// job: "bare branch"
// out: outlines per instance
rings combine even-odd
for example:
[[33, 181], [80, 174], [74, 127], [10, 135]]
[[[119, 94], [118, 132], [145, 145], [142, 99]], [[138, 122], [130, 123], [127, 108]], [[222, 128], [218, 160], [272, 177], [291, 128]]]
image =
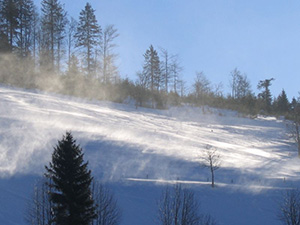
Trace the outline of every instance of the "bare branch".
[[210, 168], [209, 169], [211, 173], [211, 179], [212, 183], [211, 186], [214, 187], [214, 172], [220, 168], [221, 163], [220, 156], [217, 151], [217, 149], [210, 145], [207, 145], [206, 148], [205, 156], [203, 157], [202, 158], [203, 163], [203, 167], [208, 168]]

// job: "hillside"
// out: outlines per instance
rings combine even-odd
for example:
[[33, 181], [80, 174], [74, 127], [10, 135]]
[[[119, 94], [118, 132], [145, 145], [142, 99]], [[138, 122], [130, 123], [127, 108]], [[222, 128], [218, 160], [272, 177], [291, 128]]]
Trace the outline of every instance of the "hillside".
[[[107, 102], [91, 101], [44, 93], [16, 89], [0, 86], [0, 205], [0, 220], [2, 225], [24, 224], [24, 212], [26, 208], [26, 202], [32, 193], [32, 188], [38, 177], [44, 173], [44, 167], [50, 160], [53, 147], [66, 131], [71, 131], [85, 151], [85, 155], [96, 179], [101, 180], [113, 189], [123, 211], [123, 225], [155, 224], [158, 198], [165, 185], [177, 181], [194, 190], [201, 204], [202, 211], [209, 213], [221, 224], [231, 225], [280, 224], [276, 217], [277, 204], [284, 189], [298, 186], [300, 166], [297, 156], [296, 149], [288, 135], [287, 122], [273, 118], [259, 117], [255, 119], [245, 118], [232, 111], [214, 109], [206, 107], [196, 108], [190, 106], [176, 107], [161, 111]], [[221, 167], [216, 173], [216, 189], [209, 188], [209, 171], [201, 166], [201, 158], [207, 145], [215, 146], [221, 158]]]

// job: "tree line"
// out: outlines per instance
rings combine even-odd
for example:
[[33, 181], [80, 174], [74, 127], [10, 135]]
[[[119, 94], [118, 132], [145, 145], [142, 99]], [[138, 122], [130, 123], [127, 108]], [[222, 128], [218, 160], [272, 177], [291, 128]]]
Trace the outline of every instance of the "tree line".
[[40, 12], [32, 0], [0, 0], [0, 64], [1, 68], [0, 75], [0, 83], [8, 84], [25, 88], [35, 88], [74, 96], [123, 102], [127, 100], [134, 100], [136, 106], [159, 108], [165, 108], [170, 105], [178, 105], [182, 103], [192, 104], [197, 106], [206, 105], [237, 110], [243, 113], [254, 115], [258, 114], [291, 116], [300, 103], [299, 99], [293, 98], [290, 103], [284, 90], [276, 97], [271, 95], [270, 88], [274, 78], [262, 79], [257, 85], [260, 94], [255, 95], [248, 77], [236, 68], [230, 74], [230, 83], [231, 93], [226, 95], [223, 91], [223, 84], [212, 84], [203, 72], [197, 72], [193, 82], [189, 88], [183, 78], [184, 71], [178, 56], [163, 48], [156, 49], [152, 44], [141, 57], [142, 66], [134, 81], [127, 78], [122, 78], [116, 64], [116, 40], [120, 34], [114, 25], [101, 26], [97, 20], [95, 11], [90, 3], [86, 3], [77, 18], [70, 17], [60, 0], [42, 0]]

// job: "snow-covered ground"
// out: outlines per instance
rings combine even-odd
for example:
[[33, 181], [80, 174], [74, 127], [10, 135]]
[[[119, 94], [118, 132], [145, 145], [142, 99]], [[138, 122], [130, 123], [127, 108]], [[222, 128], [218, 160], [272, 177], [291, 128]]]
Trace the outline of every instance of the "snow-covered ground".
[[[245, 118], [234, 112], [209, 108], [208, 107], [196, 108], [188, 106], [171, 108], [167, 110], [158, 110], [139, 108], [129, 105], [92, 101], [17, 89], [0, 86], [0, 224], [25, 224], [24, 217], [26, 203], [31, 196], [34, 184], [44, 171], [44, 167], [50, 161], [53, 147], [66, 131], [72, 131], [74, 137], [83, 148], [90, 167], [96, 179], [101, 180], [113, 189], [123, 211], [122, 224], [129, 225], [146, 225], [155, 224], [157, 209], [157, 201], [165, 186], [178, 182], [187, 187], [193, 189], [201, 205], [202, 212], [209, 213], [221, 224], [230, 225], [281, 224], [277, 219], [278, 203], [285, 189], [296, 187], [299, 183], [300, 165], [295, 146], [288, 136], [287, 121], [259, 117], [255, 119]], [[221, 167], [216, 173], [216, 188], [212, 189], [209, 185], [210, 172], [200, 164], [207, 145], [215, 147], [220, 155]]]

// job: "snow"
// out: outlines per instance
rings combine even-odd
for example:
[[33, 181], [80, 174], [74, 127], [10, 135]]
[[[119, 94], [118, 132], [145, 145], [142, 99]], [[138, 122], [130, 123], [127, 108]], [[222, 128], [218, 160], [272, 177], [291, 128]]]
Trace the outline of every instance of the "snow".
[[[0, 87], [0, 224], [25, 224], [24, 216], [27, 202], [31, 196], [34, 184], [44, 171], [44, 167], [50, 161], [53, 147], [66, 131], [71, 131], [84, 150], [86, 159], [96, 178], [104, 182], [113, 189], [123, 211], [122, 224], [129, 225], [141, 224], [146, 225], [155, 223], [157, 210], [157, 201], [166, 185], [171, 185], [177, 182], [186, 187], [193, 189], [201, 204], [202, 211], [211, 214], [221, 224], [231, 225], [280, 224], [277, 218], [278, 204], [284, 191], [298, 186], [300, 166], [296, 148], [287, 132], [287, 121], [270, 117], [249, 118], [232, 111], [204, 107], [198, 108], [189, 106], [173, 107], [167, 110], [159, 110], [140, 108], [136, 109], [134, 105], [128, 105], [80, 99], [34, 91], [23, 90], [4, 86]], [[216, 188], [212, 189], [209, 184], [210, 172], [200, 164], [207, 144], [215, 147], [220, 155], [222, 167], [216, 171]]]

